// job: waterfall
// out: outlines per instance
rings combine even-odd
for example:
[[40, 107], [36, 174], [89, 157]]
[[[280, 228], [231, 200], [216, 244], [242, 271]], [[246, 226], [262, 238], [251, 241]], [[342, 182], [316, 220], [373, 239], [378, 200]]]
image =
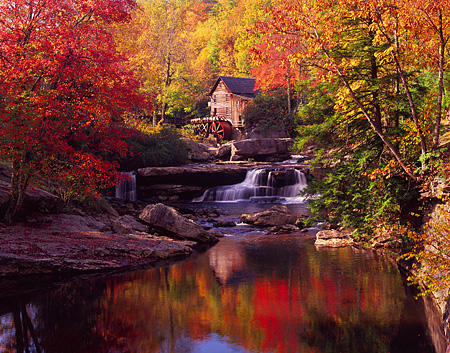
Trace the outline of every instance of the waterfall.
[[193, 200], [194, 202], [213, 201], [271, 201], [292, 202], [301, 202], [305, 200], [298, 193], [307, 186], [306, 176], [301, 172], [293, 168], [285, 168], [269, 169], [265, 168], [263, 169], [253, 169], [248, 171], [243, 182], [237, 184], [226, 186], [221, 186], [208, 189], [202, 196]]
[[131, 172], [122, 172], [121, 175], [124, 178], [120, 184], [116, 186], [115, 193], [115, 197], [119, 199], [131, 201], [137, 201], [137, 196], [136, 177], [137, 171], [133, 171]]

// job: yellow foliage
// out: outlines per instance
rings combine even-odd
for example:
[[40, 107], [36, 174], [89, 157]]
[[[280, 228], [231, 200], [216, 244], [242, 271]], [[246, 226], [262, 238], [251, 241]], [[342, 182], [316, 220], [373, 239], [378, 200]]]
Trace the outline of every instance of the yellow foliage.
[[159, 133], [160, 133], [161, 129], [162, 129], [163, 125], [159, 124], [155, 126], [149, 123], [134, 115], [130, 114], [123, 116], [124, 121], [127, 126], [148, 135], [155, 135]]
[[423, 287], [423, 294], [428, 294], [438, 291], [444, 291], [445, 299], [450, 296], [449, 288], [450, 283], [450, 203], [436, 206], [431, 218], [424, 228], [422, 232], [409, 231], [408, 235], [415, 244], [413, 250], [403, 258], [417, 260], [413, 266], [414, 274], [408, 278], [410, 281]]

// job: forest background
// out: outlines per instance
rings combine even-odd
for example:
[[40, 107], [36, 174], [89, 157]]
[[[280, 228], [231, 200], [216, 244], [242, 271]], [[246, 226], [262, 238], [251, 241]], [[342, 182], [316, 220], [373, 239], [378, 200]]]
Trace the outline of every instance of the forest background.
[[[382, 229], [394, 234], [407, 234], [402, 244], [413, 245], [411, 256], [429, 262], [435, 273], [425, 272], [422, 277], [432, 289], [450, 279], [437, 273], [448, 273], [449, 238], [447, 233], [449, 218], [446, 204], [449, 168], [447, 148], [448, 136], [447, 61], [450, 32], [450, 5], [448, 0], [377, 1], [237, 0], [106, 0], [94, 2], [86, 0], [20, 0], [0, 2], [0, 78], [1, 158], [11, 170], [11, 194], [4, 221], [12, 222], [20, 211], [26, 189], [31, 185], [45, 187], [69, 202], [91, 195], [117, 183], [119, 164], [137, 154], [146, 165], [166, 165], [183, 162], [183, 145], [179, 139], [180, 133], [164, 123], [209, 115], [207, 94], [219, 75], [254, 77], [262, 91], [245, 113], [245, 123], [267, 127], [283, 126], [289, 136], [296, 138], [296, 149], [300, 151], [312, 143], [316, 151], [311, 167], [321, 170], [324, 176], [309, 182], [309, 193], [317, 196], [311, 202], [312, 210], [324, 214], [331, 226], [356, 229], [355, 237], [366, 241]], [[425, 232], [418, 232], [424, 217], [437, 202], [440, 216]]]

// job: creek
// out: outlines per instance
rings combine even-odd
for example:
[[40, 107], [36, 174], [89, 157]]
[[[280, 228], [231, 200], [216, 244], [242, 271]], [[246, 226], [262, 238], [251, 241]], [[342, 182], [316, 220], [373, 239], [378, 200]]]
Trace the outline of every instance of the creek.
[[[239, 214], [264, 210], [272, 206], [271, 193], [264, 202], [252, 202], [252, 196], [246, 201], [193, 203], [191, 207], [216, 209], [221, 213], [220, 220], [237, 222], [237, 227], [213, 229], [225, 235], [220, 242], [206, 251], [197, 252], [188, 259], [170, 265], [99, 277], [83, 277], [42, 290], [29, 291], [23, 294], [0, 299], [0, 352], [93, 353], [105, 352], [246, 353], [253, 352], [354, 353], [432, 353], [439, 338], [428, 329], [423, 299], [415, 299], [416, 292], [407, 285], [394, 260], [370, 250], [317, 248], [313, 237], [317, 229], [309, 229], [307, 233], [276, 235], [267, 235], [264, 230], [240, 223]], [[283, 195], [284, 201], [290, 209], [300, 215], [307, 212], [304, 201], [291, 202]], [[212, 225], [205, 218], [203, 225]]]

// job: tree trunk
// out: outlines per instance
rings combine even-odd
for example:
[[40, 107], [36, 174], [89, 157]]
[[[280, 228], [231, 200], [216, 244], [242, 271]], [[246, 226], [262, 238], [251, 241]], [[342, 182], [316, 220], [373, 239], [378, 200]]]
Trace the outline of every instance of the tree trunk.
[[8, 205], [4, 218], [5, 223], [12, 224], [15, 220], [18, 213], [22, 208], [31, 175], [26, 169], [26, 162], [23, 158], [23, 160], [13, 162], [13, 169], [11, 181], [11, 189], [10, 191]]
[[170, 86], [172, 81], [171, 77], [172, 77], [171, 67], [172, 63], [171, 58], [171, 53], [168, 53], [166, 60], [166, 68], [165, 77], [164, 88], [164, 92], [162, 96], [163, 99], [162, 104], [161, 118], [160, 122], [165, 124], [165, 118], [167, 107], [166, 96], [166, 92], [167, 90]]
[[167, 105], [167, 103], [165, 102], [162, 103], [161, 114], [161, 118], [160, 123], [163, 124], [165, 123], [165, 116]]
[[[393, 43], [391, 38], [388, 33], [383, 23], [382, 17], [380, 13], [377, 13], [378, 21], [378, 27], [381, 31], [388, 44], [394, 48], [390, 53], [390, 55], [393, 60], [395, 64], [396, 69], [401, 81], [402, 85], [407, 97], [414, 124], [417, 130], [420, 142], [421, 150], [421, 154], [424, 155], [426, 154], [427, 150], [426, 142], [419, 122], [418, 115], [409, 87], [404, 71], [402, 67], [398, 58], [398, 54], [399, 50], [397, 43]], [[426, 169], [425, 168], [425, 162], [422, 161], [422, 170]]]
[[441, 122], [442, 114], [442, 103], [444, 92], [444, 76], [445, 56], [445, 52], [446, 40], [444, 39], [443, 26], [442, 10], [439, 8], [439, 31], [440, 43], [439, 64], [438, 73], [439, 71], [438, 88], [438, 92], [436, 106], [436, 111], [434, 131], [433, 142], [433, 149], [437, 149], [439, 145], [440, 131]]
[[[402, 157], [399, 152], [386, 136], [385, 136], [383, 132], [377, 125], [374, 120], [366, 109], [363, 104], [358, 98], [355, 93], [347, 79], [338, 67], [335, 64], [335, 72], [347, 89], [351, 97], [360, 109], [366, 119], [383, 142], [389, 149], [401, 167], [404, 171], [412, 180], [417, 181], [417, 178], [404, 162]], [[332, 58], [326, 50], [325, 54], [328, 58]]]
[[[379, 96], [377, 90], [373, 90], [372, 95], [372, 99], [374, 119], [374, 123], [377, 129], [381, 131], [382, 129], [382, 119], [381, 110], [379, 102]], [[372, 45], [375, 37], [375, 33], [373, 31], [369, 31], [370, 45], [371, 46], [370, 53], [371, 79], [373, 84], [378, 78], [378, 68]]]
[[288, 111], [289, 116], [291, 113], [291, 68], [289, 60], [287, 62], [287, 95]]

